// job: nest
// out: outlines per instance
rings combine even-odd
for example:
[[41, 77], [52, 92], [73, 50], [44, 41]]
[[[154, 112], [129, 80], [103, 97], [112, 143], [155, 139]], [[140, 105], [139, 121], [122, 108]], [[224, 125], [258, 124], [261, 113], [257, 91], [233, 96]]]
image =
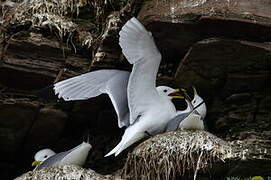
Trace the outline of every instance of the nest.
[[156, 136], [144, 142], [135, 148], [132, 153], [129, 154], [122, 172], [122, 176], [127, 179], [131, 178], [136, 179], [163, 179], [167, 180], [186, 175], [190, 172], [194, 172], [194, 179], [196, 179], [197, 173], [200, 169], [204, 172], [211, 167], [213, 162], [225, 160], [231, 152], [231, 148], [230, 144], [211, 134], [205, 131], [176, 131], [174, 132], [170, 132]]
[[46, 167], [40, 170], [36, 171], [30, 171], [16, 178], [15, 180], [20, 180], [39, 179], [44, 179], [52, 180], [50, 179], [63, 180], [81, 180], [79, 179], [86, 180], [103, 180], [116, 179], [120, 179], [119, 177], [115, 177], [108, 175], [105, 176], [97, 173], [95, 171], [88, 169], [84, 169], [78, 166], [72, 165], [64, 165], [66, 166], [52, 167]]

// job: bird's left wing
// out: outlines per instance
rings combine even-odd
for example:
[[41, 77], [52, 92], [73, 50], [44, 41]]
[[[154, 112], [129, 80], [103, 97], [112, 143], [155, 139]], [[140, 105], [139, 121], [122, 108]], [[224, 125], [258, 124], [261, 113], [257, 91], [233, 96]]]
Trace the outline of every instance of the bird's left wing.
[[118, 123], [119, 127], [128, 126], [129, 124], [129, 113], [127, 95], [127, 88], [130, 72], [119, 70], [98, 70], [91, 72], [87, 73], [65, 80], [59, 82], [54, 85], [54, 90], [56, 95], [57, 93], [59, 98], [62, 97], [65, 101], [78, 100], [82, 100], [92, 98], [104, 93], [108, 94], [111, 100], [118, 117]]
[[133, 124], [138, 117], [147, 109], [151, 106], [155, 105], [155, 100], [160, 98], [156, 89], [156, 77], [161, 59], [160, 53], [156, 46], [153, 38], [150, 32], [148, 32], [142, 24], [135, 18], [131, 18], [122, 28], [119, 34], [120, 34], [119, 43], [125, 56], [131, 65], [133, 63], [133, 68], [129, 80], [127, 92], [128, 94], [128, 103], [130, 111], [130, 124]]

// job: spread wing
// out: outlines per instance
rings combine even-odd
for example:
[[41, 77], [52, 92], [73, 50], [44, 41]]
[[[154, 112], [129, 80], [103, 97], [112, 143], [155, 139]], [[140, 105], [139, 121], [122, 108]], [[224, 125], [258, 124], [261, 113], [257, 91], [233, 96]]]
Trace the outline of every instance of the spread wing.
[[160, 98], [156, 89], [156, 77], [161, 59], [160, 53], [155, 44], [154, 40], [152, 36], [136, 18], [131, 18], [123, 27], [119, 34], [120, 34], [119, 43], [122, 49], [123, 53], [129, 62], [134, 65], [129, 79], [128, 88], [128, 103], [130, 111], [130, 124], [133, 124], [137, 117], [141, 115], [148, 107], [153, 105], [156, 101], [156, 100]]
[[68, 79], [59, 82], [54, 85], [54, 89], [56, 95], [57, 93], [59, 98], [63, 97], [62, 98], [66, 101], [77, 100], [82, 100], [92, 98], [104, 93], [108, 94], [111, 100], [118, 117], [118, 123], [119, 127], [128, 126], [129, 124], [129, 111], [127, 97], [127, 86], [130, 74], [130, 73], [126, 71], [116, 70], [99, 70], [84, 74]]

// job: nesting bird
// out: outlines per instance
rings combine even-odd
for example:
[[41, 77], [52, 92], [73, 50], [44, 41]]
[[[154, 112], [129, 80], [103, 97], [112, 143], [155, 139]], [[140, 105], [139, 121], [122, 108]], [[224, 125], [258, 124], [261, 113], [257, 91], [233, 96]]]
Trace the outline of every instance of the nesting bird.
[[34, 170], [38, 170], [43, 168], [46, 167], [50, 167], [68, 165], [75, 165], [82, 166], [84, 165], [88, 155], [90, 148], [91, 150], [91, 145], [88, 143], [84, 142], [72, 149], [64, 152], [58, 153], [56, 153], [50, 149], [44, 149], [37, 152], [34, 157], [35, 161], [32, 164], [32, 166], [36, 166]]
[[[183, 130], [184, 129], [195, 129], [204, 130], [204, 121], [203, 121], [205, 117], [207, 112], [207, 108], [205, 103], [204, 101], [198, 94], [195, 87], [193, 87], [194, 97], [191, 102], [191, 105], [188, 99], [187, 103], [191, 112], [190, 114], [179, 123], [179, 127], [177, 127]], [[179, 112], [182, 113], [182, 111]]]

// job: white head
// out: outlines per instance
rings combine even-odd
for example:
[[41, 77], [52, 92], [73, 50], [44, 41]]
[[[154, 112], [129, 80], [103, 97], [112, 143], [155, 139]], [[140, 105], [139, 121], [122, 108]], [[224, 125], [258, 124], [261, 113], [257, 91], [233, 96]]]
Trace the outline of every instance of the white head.
[[35, 154], [34, 158], [35, 160], [32, 164], [32, 166], [36, 166], [40, 164], [47, 159], [52, 156], [56, 154], [55, 152], [50, 149], [43, 149], [39, 151]]
[[156, 88], [160, 96], [164, 96], [169, 98], [170, 99], [178, 98], [180, 99], [185, 98], [178, 92], [180, 92], [179, 89], [174, 89], [170, 87], [166, 86], [160, 86], [156, 87]]
[[[198, 94], [195, 87], [193, 85], [194, 96], [193, 100], [191, 102], [194, 107], [198, 106], [198, 105], [204, 101]], [[196, 109], [204, 120], [205, 117], [207, 112], [207, 108], [205, 102], [198, 107]]]

